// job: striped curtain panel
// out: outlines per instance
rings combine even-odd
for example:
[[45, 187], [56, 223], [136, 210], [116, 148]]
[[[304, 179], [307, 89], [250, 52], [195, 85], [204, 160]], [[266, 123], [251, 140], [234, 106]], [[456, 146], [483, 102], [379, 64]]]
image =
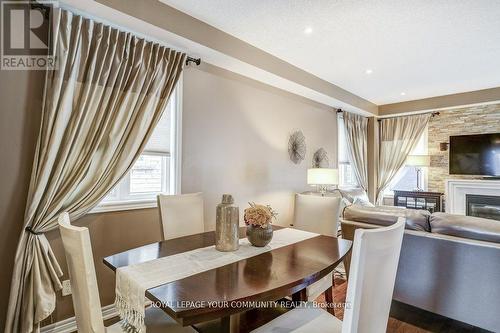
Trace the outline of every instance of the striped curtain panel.
[[368, 158], [367, 154], [368, 136], [368, 118], [356, 114], [345, 112], [343, 112], [343, 120], [348, 154], [351, 165], [358, 184], [365, 192], [368, 190]]
[[432, 114], [428, 113], [420, 115], [382, 119], [379, 127], [380, 145], [378, 171], [377, 204], [381, 205], [383, 201], [383, 193], [400, 170], [404, 167], [406, 159], [417, 143], [420, 137], [424, 131]]
[[160, 119], [182, 71], [186, 55], [149, 41], [61, 9], [56, 9], [53, 14], [54, 22], [53, 40], [55, 44], [56, 68], [47, 72], [42, 120], [34, 160], [22, 234], [20, 238], [15, 260], [5, 332], [27, 333], [39, 331], [40, 322], [51, 314], [55, 307], [55, 291], [61, 289], [59, 278], [62, 273], [44, 233], [57, 228], [57, 216], [64, 211], [70, 212], [71, 219], [77, 219], [94, 207], [128, 171], [140, 154]]

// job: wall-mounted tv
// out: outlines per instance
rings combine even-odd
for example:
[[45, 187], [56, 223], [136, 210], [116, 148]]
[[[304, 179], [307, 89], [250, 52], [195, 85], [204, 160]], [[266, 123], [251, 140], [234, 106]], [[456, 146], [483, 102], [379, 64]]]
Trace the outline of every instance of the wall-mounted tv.
[[450, 136], [449, 161], [449, 173], [459, 175], [476, 175], [500, 177], [500, 133], [493, 133], [489, 134], [468, 135], [456, 136]]

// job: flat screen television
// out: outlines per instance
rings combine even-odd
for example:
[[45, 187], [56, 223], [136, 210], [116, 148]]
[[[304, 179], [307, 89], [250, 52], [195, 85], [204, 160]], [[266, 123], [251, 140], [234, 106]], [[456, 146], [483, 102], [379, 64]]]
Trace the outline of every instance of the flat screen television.
[[467, 135], [455, 136], [450, 136], [449, 161], [449, 173], [457, 175], [480, 175], [485, 176], [500, 177], [500, 133], [492, 133], [490, 134]]

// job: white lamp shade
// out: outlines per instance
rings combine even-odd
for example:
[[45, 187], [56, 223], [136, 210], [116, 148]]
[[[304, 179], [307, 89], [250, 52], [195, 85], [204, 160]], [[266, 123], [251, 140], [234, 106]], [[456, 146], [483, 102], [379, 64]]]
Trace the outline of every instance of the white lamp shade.
[[430, 166], [430, 156], [428, 155], [409, 155], [406, 160], [406, 164], [407, 166], [424, 167]]
[[308, 185], [338, 185], [338, 169], [324, 168], [312, 168], [308, 169], [307, 176], [307, 181]]

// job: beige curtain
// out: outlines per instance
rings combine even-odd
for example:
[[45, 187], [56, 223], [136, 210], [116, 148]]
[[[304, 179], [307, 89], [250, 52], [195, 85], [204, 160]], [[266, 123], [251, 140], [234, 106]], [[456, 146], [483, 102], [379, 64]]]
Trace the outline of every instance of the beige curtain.
[[354, 174], [359, 185], [363, 190], [368, 191], [368, 168], [367, 151], [368, 129], [368, 118], [353, 113], [343, 112], [345, 134], [349, 157], [350, 163], [353, 168]]
[[382, 204], [383, 200], [383, 192], [400, 170], [404, 167], [405, 161], [407, 157], [416, 145], [418, 141], [429, 121], [431, 113], [420, 115], [382, 119], [379, 127], [380, 145], [378, 171], [377, 204]]
[[35, 155], [24, 222], [27, 231], [22, 233], [16, 254], [5, 333], [37, 332], [41, 321], [52, 313], [55, 307], [55, 290], [62, 288], [59, 279], [61, 271], [44, 233], [55, 228], [57, 224], [56, 217], [63, 211], [68, 211], [73, 219], [77, 219], [94, 207], [131, 167], [143, 148], [166, 107], [170, 96], [181, 74], [185, 58], [184, 54], [63, 10], [55, 10], [54, 15], [54, 36], [57, 68], [47, 73], [42, 119]]

